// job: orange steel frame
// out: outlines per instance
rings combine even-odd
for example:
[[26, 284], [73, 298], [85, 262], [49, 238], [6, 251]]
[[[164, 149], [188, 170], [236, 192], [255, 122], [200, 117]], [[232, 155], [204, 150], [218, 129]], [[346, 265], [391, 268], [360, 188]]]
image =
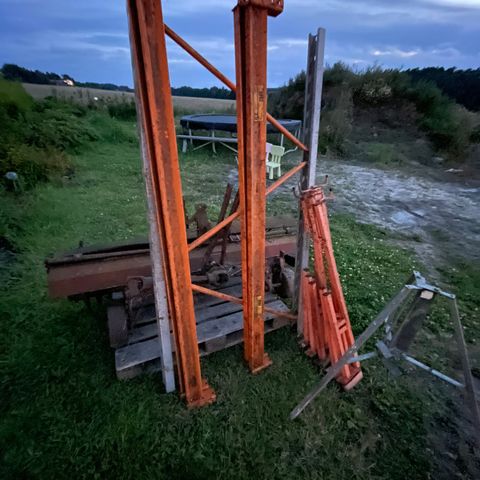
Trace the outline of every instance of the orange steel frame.
[[[266, 196], [305, 167], [306, 162], [302, 162], [266, 188], [265, 165], [266, 119], [302, 150], [308, 151], [307, 147], [282, 126], [266, 112], [267, 91], [266, 86], [267, 16], [277, 16], [283, 9], [283, 0], [239, 0], [234, 12], [236, 67], [236, 86], [179, 36], [164, 24], [160, 0], [127, 0], [131, 37], [131, 44], [137, 94], [141, 104], [139, 109], [154, 200], [155, 218], [159, 234], [169, 309], [176, 345], [179, 384], [188, 406], [200, 406], [214, 401], [215, 395], [201, 375], [193, 302], [193, 290], [243, 305], [244, 321], [244, 357], [251, 371], [258, 372], [271, 363], [264, 351], [264, 325], [263, 316], [265, 312], [294, 320], [294, 315], [265, 308], [264, 303], [265, 241], [265, 212]], [[166, 34], [237, 94], [237, 120], [240, 206], [238, 210], [189, 245], [187, 244], [181, 183], [165, 39]], [[212, 237], [240, 215], [241, 222], [243, 300], [192, 284], [188, 253]]]

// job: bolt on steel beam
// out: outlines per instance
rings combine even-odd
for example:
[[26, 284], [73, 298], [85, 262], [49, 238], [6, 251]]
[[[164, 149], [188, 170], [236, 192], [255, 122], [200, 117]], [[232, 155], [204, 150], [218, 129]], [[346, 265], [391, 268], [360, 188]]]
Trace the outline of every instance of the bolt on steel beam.
[[168, 303], [176, 345], [178, 373], [180, 386], [189, 407], [204, 405], [215, 400], [215, 394], [201, 376], [201, 372], [197, 340], [188, 250], [180, 173], [165, 41], [164, 27], [161, 2], [157, 0], [127, 0], [134, 63], [135, 83], [141, 104], [140, 112], [145, 144], [145, 151], [153, 194], [154, 215], [160, 240], [159, 244], [162, 256]]

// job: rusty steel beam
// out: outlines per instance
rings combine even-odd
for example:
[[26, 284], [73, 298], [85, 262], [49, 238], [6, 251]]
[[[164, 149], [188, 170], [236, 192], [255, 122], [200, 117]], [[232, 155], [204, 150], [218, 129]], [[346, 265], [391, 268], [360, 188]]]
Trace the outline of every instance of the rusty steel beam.
[[[197, 284], [192, 283], [192, 290], [196, 291], [196, 292], [212, 296], [239, 305], [243, 305], [242, 299], [231, 295], [204, 287]], [[294, 322], [297, 318], [296, 315], [292, 314], [288, 312], [282, 312], [265, 306], [263, 311], [277, 317], [286, 318]]]
[[[240, 216], [240, 210], [236, 210], [235, 212], [231, 214], [212, 228], [202, 235], [197, 238], [188, 245], [189, 252], [193, 250], [208, 240], [215, 235], [226, 226], [232, 222]], [[290, 178], [304, 168], [307, 162], [302, 162], [294, 167], [273, 183], [265, 190], [265, 195], [269, 195], [271, 193], [275, 190]]]
[[148, 162], [155, 207], [155, 218], [160, 238], [168, 302], [176, 345], [178, 374], [180, 385], [188, 406], [200, 406], [215, 400], [215, 393], [202, 378], [200, 365], [192, 291], [190, 285], [190, 271], [180, 173], [173, 112], [161, 2], [157, 0], [127, 0], [135, 70], [135, 81], [141, 105], [142, 126], [145, 137], [145, 151]]
[[266, 7], [240, 2], [234, 9], [235, 59], [236, 63], [238, 159], [241, 225], [242, 263], [242, 286], [244, 333], [244, 357], [252, 373], [257, 373], [270, 365], [271, 361], [264, 350], [264, 311], [265, 231], [266, 164], [265, 160], [267, 91], [266, 81], [267, 41], [267, 21], [268, 11]]
[[301, 163], [294, 167], [273, 183], [269, 186], [267, 187], [266, 191], [266, 195], [269, 195], [271, 193], [284, 183], [290, 178], [304, 168], [306, 164], [306, 162], [301, 162]]
[[[179, 35], [166, 25], [165, 26], [165, 33], [178, 45], [182, 48], [202, 65], [231, 90], [236, 93], [236, 85], [215, 67], [204, 57]], [[272, 116], [267, 111], [267, 119], [274, 127], [299, 148], [305, 151], [309, 151], [305, 145], [283, 126]]]

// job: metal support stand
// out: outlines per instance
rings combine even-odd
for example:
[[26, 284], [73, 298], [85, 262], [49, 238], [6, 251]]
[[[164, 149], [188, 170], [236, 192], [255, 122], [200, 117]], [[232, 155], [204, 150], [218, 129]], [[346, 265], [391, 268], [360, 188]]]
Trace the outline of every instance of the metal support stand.
[[[426, 282], [425, 278], [418, 272], [413, 273], [414, 282], [404, 286], [367, 328], [357, 339], [352, 346], [336, 363], [329, 367], [326, 374], [321, 381], [294, 409], [290, 415], [291, 420], [295, 418], [310, 404], [313, 399], [321, 393], [331, 380], [333, 380], [345, 365], [374, 357], [378, 355], [382, 357], [387, 368], [396, 376], [402, 373], [392, 361], [405, 360], [411, 364], [454, 386], [464, 389], [467, 401], [470, 407], [479, 449], [480, 447], [480, 411], [477, 399], [466, 345], [458, 311], [457, 301], [454, 295]], [[428, 366], [407, 354], [405, 349], [409, 347], [420, 327], [424, 317], [429, 310], [430, 304], [436, 295], [444, 296], [450, 303], [450, 315], [455, 331], [455, 335], [462, 363], [464, 378], [464, 384]], [[393, 335], [392, 326], [396, 313], [412, 292], [418, 292], [408, 313], [397, 333]], [[359, 350], [375, 333], [383, 325], [385, 325], [385, 339], [375, 342], [378, 352], [370, 352], [360, 356], [356, 356]], [[425, 305], [426, 301], [429, 305], [426, 309]]]
[[[309, 41], [307, 63], [303, 128], [303, 140], [309, 150], [304, 152], [304, 160], [308, 164], [302, 172], [300, 183], [301, 190], [307, 190], [315, 185], [316, 170], [318, 150], [318, 141], [320, 125], [321, 104], [324, 64], [325, 29], [319, 28], [316, 35], [309, 35]], [[310, 239], [305, 229], [302, 210], [299, 205], [299, 220], [297, 238], [297, 249], [295, 279], [295, 289], [294, 306], [297, 306], [298, 314], [297, 330], [299, 334], [303, 334], [303, 325], [301, 285], [301, 275], [303, 270], [308, 268], [309, 258]]]

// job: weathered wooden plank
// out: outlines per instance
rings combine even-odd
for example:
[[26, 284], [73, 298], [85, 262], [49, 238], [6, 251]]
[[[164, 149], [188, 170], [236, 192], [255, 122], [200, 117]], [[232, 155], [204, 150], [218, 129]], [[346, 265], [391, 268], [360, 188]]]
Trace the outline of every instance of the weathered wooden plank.
[[[228, 315], [242, 311], [242, 306], [228, 302], [220, 303], [222, 304], [199, 309], [196, 313], [197, 317], [196, 318], [197, 324], [215, 319], [224, 317]], [[149, 323], [143, 322], [131, 330], [128, 339], [128, 343], [131, 344], [143, 341], [153, 337], [157, 335], [157, 327], [154, 322], [155, 318], [154, 312], [150, 318]], [[274, 309], [278, 303], [277, 297], [270, 293], [267, 293], [265, 297], [266, 305]], [[280, 311], [287, 311], [285, 305], [280, 300], [281, 304]]]
[[[237, 331], [227, 336], [215, 339], [199, 345], [200, 356], [206, 356], [212, 353], [229, 348], [242, 343], [243, 341], [243, 331]], [[117, 377], [122, 380], [128, 380], [144, 373], [155, 373], [161, 370], [161, 366], [159, 358], [118, 371], [117, 372]], [[290, 324], [290, 322], [286, 319], [276, 318], [265, 321], [265, 333], [269, 333]]]
[[[115, 362], [118, 378], [124, 378], [120, 372], [131, 368], [154, 360], [160, 358], [160, 349], [158, 339], [159, 338], [155, 337], [148, 340], [130, 344], [115, 351]], [[197, 336], [199, 343], [203, 344], [209, 341], [226, 335], [228, 337], [237, 332], [240, 332], [239, 340], [234, 343], [229, 343], [229, 337], [225, 343], [229, 346], [241, 342], [242, 338], [243, 320], [241, 311], [228, 316], [208, 321], [197, 325]], [[269, 322], [267, 332], [290, 323], [287, 319], [273, 322], [273, 316], [267, 315], [264, 321]], [[280, 311], [288, 311], [288, 307], [280, 300], [268, 301], [268, 306]], [[148, 326], [152, 334], [152, 326], [156, 326], [154, 323]], [[200, 352], [210, 353], [204, 347]], [[140, 332], [136, 332], [138, 339]], [[215, 327], [215, 323], [221, 326]]]
[[[197, 336], [199, 343], [205, 342], [212, 339], [230, 334], [243, 329], [243, 315], [241, 310], [239, 312], [220, 318], [201, 323], [197, 327]], [[288, 309], [284, 303], [280, 300], [277, 300], [268, 304], [269, 307], [281, 311], [288, 311]], [[271, 316], [265, 318], [268, 319], [272, 318]]]
[[150, 323], [137, 328], [132, 329], [129, 336], [128, 343], [131, 344], [137, 343], [145, 340], [157, 336], [158, 332], [157, 326], [155, 322]]

